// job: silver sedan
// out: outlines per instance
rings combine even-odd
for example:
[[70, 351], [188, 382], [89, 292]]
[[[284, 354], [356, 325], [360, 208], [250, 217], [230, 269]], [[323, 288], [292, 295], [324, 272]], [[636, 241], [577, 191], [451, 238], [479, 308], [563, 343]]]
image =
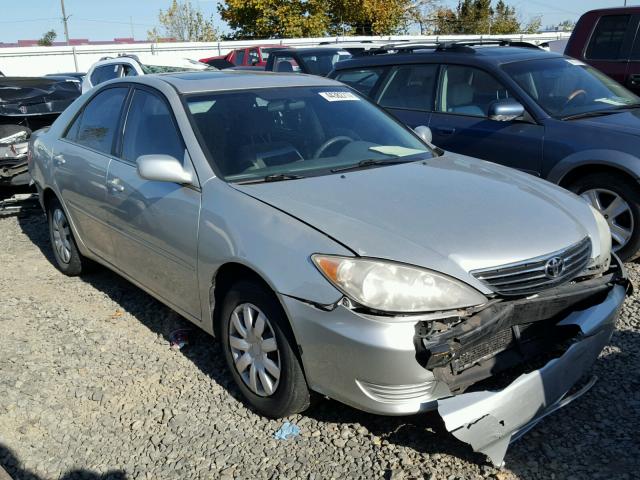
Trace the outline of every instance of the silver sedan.
[[57, 267], [66, 275], [82, 275], [90, 258], [114, 270], [220, 340], [230, 371], [249, 405], [264, 416], [281, 417], [307, 409], [313, 391], [375, 414], [401, 415], [436, 409], [453, 434], [500, 463], [510, 441], [548, 414], [587, 390], [591, 381], [571, 396], [565, 395], [587, 371], [609, 339], [628, 284], [622, 266], [612, 254], [607, 222], [581, 199], [553, 185], [514, 170], [443, 151], [431, 145], [427, 126], [410, 131], [370, 102], [338, 82], [316, 77], [245, 72], [207, 72], [158, 75], [110, 81], [81, 96], [48, 130], [39, 132], [32, 140], [29, 165], [48, 218]]

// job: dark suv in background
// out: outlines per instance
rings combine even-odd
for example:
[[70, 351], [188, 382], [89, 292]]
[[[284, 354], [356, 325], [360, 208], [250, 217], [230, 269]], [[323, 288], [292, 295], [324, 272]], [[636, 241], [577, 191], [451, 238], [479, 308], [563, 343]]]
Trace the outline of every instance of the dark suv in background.
[[640, 93], [640, 37], [637, 33], [640, 22], [640, 7], [625, 7], [594, 10], [586, 13], [579, 19], [566, 47], [565, 54], [585, 62], [600, 70], [636, 93]]
[[380, 50], [376, 53], [338, 63], [330, 75], [371, 98], [412, 129], [422, 125], [431, 128], [433, 144], [446, 150], [477, 157], [519, 169], [559, 184], [580, 195], [605, 216], [611, 229], [614, 249], [625, 261], [640, 256], [640, 98], [597, 70], [579, 61], [529, 45], [512, 46], [507, 42], [476, 43], [459, 42], [427, 45], [404, 45]]

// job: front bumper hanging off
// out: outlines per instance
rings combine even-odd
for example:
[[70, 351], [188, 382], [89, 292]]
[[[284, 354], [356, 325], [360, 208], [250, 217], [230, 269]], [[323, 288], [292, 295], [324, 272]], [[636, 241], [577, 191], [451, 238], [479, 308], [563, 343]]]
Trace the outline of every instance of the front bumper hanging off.
[[601, 302], [585, 308], [576, 308], [555, 324], [556, 328], [578, 328], [579, 331], [563, 354], [550, 360], [542, 367], [520, 376], [503, 389], [495, 391], [487, 390], [470, 392], [438, 400], [438, 411], [448, 431], [461, 440], [471, 445], [475, 451], [486, 454], [494, 464], [501, 466], [509, 444], [518, 438], [549, 414], [585, 393], [596, 382], [594, 377], [581, 389], [571, 394], [569, 392], [590, 368], [609, 341], [613, 332], [617, 315], [626, 295], [627, 283], [620, 267], [616, 276], [606, 283], [608, 292]]

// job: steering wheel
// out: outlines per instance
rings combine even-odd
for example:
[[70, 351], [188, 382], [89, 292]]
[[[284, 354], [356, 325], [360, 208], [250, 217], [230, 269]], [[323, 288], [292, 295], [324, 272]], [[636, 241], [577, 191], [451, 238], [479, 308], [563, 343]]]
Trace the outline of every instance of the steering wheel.
[[583, 89], [578, 89], [574, 91], [568, 96], [563, 108], [565, 108], [570, 104], [577, 98], [581, 96], [583, 96], [583, 97], [587, 95], [587, 92]]
[[352, 138], [344, 135], [339, 135], [332, 138], [326, 141], [318, 148], [313, 156], [314, 159], [320, 158], [324, 151], [328, 149], [328, 148], [336, 143], [341, 142], [349, 142], [354, 141]]

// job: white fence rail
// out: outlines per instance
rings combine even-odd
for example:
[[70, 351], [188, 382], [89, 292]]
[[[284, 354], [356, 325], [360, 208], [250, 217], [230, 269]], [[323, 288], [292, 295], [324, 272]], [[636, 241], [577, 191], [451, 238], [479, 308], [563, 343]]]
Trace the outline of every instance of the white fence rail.
[[567, 38], [569, 34], [560, 32], [526, 35], [483, 35], [420, 36], [352, 37], [308, 38], [249, 41], [230, 41], [199, 43], [148, 43], [70, 46], [52, 47], [28, 47], [0, 48], [0, 69], [6, 76], [35, 76], [51, 73], [58, 73], [76, 71], [87, 71], [90, 66], [102, 57], [123, 54], [153, 55], [159, 58], [187, 58], [196, 59], [225, 54], [232, 49], [259, 44], [302, 46], [316, 45], [321, 42], [362, 41], [366, 40], [383, 42], [404, 40], [415, 41], [440, 41], [464, 39], [507, 39], [540, 43]]

